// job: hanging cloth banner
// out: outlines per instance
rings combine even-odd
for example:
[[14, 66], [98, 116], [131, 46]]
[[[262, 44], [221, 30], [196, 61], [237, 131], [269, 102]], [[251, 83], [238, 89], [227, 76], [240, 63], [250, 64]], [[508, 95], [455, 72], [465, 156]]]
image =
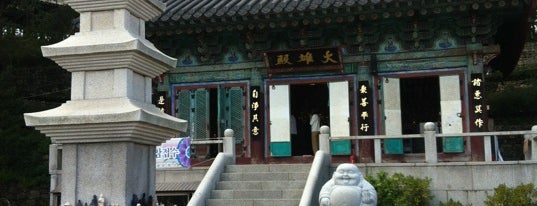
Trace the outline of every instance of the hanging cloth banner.
[[190, 168], [190, 154], [191, 156], [190, 147], [190, 142], [191, 144], [190, 138], [173, 138], [168, 140], [160, 146], [156, 146], [156, 169], [186, 168]]

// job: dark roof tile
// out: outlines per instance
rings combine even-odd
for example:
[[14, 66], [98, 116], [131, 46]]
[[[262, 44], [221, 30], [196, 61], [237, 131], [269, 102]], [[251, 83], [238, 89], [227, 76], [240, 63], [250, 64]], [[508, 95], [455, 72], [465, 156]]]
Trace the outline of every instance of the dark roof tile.
[[229, 16], [233, 16], [239, 12], [242, 6], [243, 6], [249, 1], [251, 0], [240, 0], [239, 2], [229, 9], [227, 13], [225, 13]]
[[212, 0], [202, 0], [192, 6], [186, 13], [183, 17], [183, 18], [188, 19], [192, 17], [193, 15], [198, 14], [200, 14], [197, 16], [201, 16], [201, 15], [204, 11], [201, 10], [203, 7], [214, 3], [214, 1]]
[[317, 9], [320, 5], [322, 1], [323, 0], [312, 0], [311, 5], [310, 3], [309, 9], [313, 10]]
[[277, 0], [268, 0], [266, 4], [261, 9], [261, 13], [266, 14], [270, 13], [274, 7], [278, 4], [279, 1]]
[[258, 0], [258, 3], [254, 5], [253, 6], [252, 8], [249, 12], [250, 14], [255, 15], [259, 13], [262, 9], [263, 7], [267, 5], [267, 3], [271, 0]]
[[175, 15], [177, 11], [181, 8], [187, 3], [189, 2], [185, 1], [175, 1], [171, 0], [166, 2], [165, 1], [167, 7], [166, 11], [162, 14], [160, 19], [164, 21], [166, 21], [170, 19], [171, 17]]
[[176, 12], [173, 12], [170, 18], [175, 21], [176, 21], [182, 18], [181, 17], [187, 10], [184, 9], [187, 7], [191, 7], [189, 6], [196, 2], [197, 1], [184, 1], [184, 2], [177, 6], [176, 7], [174, 10]]
[[227, 2], [225, 1], [213, 1], [218, 3], [204, 13], [203, 15], [208, 18], [209, 18], [216, 14], [218, 10], [222, 8]]
[[[264, 15], [284, 13], [301, 13], [319, 10], [320, 9], [336, 9], [344, 6], [348, 7], [370, 5], [385, 3], [393, 3], [395, 0], [159, 0], [167, 4], [167, 8], [158, 20], [163, 21], [167, 21], [189, 20], [203, 17], [207, 18], [220, 17], [230, 17], [265, 14]], [[398, 2], [411, 4], [411, 0], [400, 0]], [[426, 0], [421, 3], [425, 2], [430, 3]]]
[[352, 6], [357, 2], [354, 0], [343, 0], [344, 4], [347, 6]]
[[[194, 1], [190, 1], [190, 3], [185, 6], [181, 9], [180, 13], [178, 13], [171, 18], [174, 20], [180, 20], [178, 19], [182, 18], [186, 20], [190, 18], [192, 16], [187, 12], [191, 11], [194, 6], [200, 3], [200, 1], [196, 0]], [[204, 0], [200, 0], [202, 1]]]
[[[302, 1], [298, 4], [298, 5], [296, 9], [297, 9], [297, 10], [302, 12], [306, 10], [309, 5], [310, 5], [312, 0], [304, 0]], [[287, 8], [286, 11], [288, 11]]]
[[298, 0], [290, 0], [289, 4], [287, 4], [287, 6], [283, 9], [287, 12], [293, 12], [300, 2], [309, 2], [309, 0], [302, 0], [304, 1]]
[[293, 0], [282, 0], [277, 3], [275, 3], [276, 5], [273, 10], [274, 13], [279, 13], [283, 11], [287, 6], [290, 2], [295, 1]]
[[251, 9], [253, 5], [258, 4], [258, 0], [249, 0], [248, 2], [244, 3], [244, 5], [239, 9], [237, 13], [242, 16], [246, 15]]
[[335, 2], [335, 0], [324, 0], [320, 5], [321, 8], [326, 9], [333, 5]]

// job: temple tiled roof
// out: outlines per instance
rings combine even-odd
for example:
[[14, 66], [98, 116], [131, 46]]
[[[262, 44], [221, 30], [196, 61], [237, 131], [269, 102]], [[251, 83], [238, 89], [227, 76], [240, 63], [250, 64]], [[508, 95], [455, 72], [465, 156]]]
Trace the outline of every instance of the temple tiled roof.
[[[148, 23], [148, 36], [165, 34], [196, 33], [218, 31], [242, 30], [246, 28], [250, 30], [269, 28], [292, 28], [312, 26], [328, 26], [347, 23], [356, 24], [365, 23], [365, 27], [373, 22], [403, 22], [421, 22], [418, 27], [443, 25], [445, 27], [451, 25], [459, 27], [457, 31], [459, 36], [469, 36], [489, 33], [488, 30], [502, 23], [505, 18], [514, 13], [520, 13], [522, 8], [526, 7], [529, 2], [518, 0], [159, 0], [166, 4], [166, 9], [161, 16]], [[471, 32], [466, 29], [472, 26], [476, 27], [477, 31]], [[455, 24], [444, 25], [447, 18]], [[406, 25], [402, 25], [403, 30], [408, 29]], [[474, 24], [468, 19], [473, 19]]]
[[186, 20], [203, 17], [208, 18], [241, 15], [239, 16], [265, 14], [302, 12], [320, 9], [339, 8], [343, 6], [365, 5], [370, 4], [390, 3], [393, 0], [192, 0], [188, 1], [170, 0], [161, 0], [166, 3], [168, 8], [159, 20], [166, 21], [172, 20], [176, 21], [181, 19]]
[[[146, 23], [146, 37], [159, 42], [159, 47], [171, 55], [194, 55], [200, 64], [223, 61], [222, 55], [232, 49], [242, 52], [248, 61], [261, 59], [259, 51], [274, 50], [283, 48], [321, 47], [336, 44], [345, 45], [347, 54], [370, 53], [378, 52], [379, 45], [387, 38], [384, 34], [393, 35], [401, 44], [405, 51], [429, 48], [442, 35], [450, 36], [460, 42], [459, 46], [469, 43], [479, 43], [489, 45], [498, 43], [498, 37], [504, 37], [503, 47], [512, 47], [514, 39], [526, 39], [523, 35], [527, 29], [527, 19], [534, 16], [536, 0], [159, 0], [166, 4], [166, 9], [161, 16]], [[508, 51], [504, 48], [504, 53], [518, 54], [518, 51]], [[189, 47], [176, 47], [179, 42]], [[511, 65], [499, 65], [511, 68]]]
[[210, 24], [223, 25], [219, 23], [228, 21], [239, 22], [252, 22], [286, 20], [307, 21], [320, 18], [333, 18], [341, 20], [353, 21], [358, 18], [360, 21], [422, 16], [441, 15], [459, 16], [479, 12], [491, 14], [506, 10], [520, 8], [520, 6], [528, 4], [529, 2], [518, 0], [415, 0], [159, 0], [166, 4], [166, 9], [160, 17], [152, 22], [178, 22], [184, 24]]

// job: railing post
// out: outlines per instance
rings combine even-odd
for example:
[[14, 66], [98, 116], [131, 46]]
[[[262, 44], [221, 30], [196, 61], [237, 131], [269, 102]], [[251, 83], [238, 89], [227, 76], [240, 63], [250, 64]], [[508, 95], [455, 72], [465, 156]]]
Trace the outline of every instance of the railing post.
[[[533, 161], [537, 160], [537, 142], [535, 139], [537, 136], [537, 134], [529, 134], [531, 145], [531, 160]], [[533, 183], [534, 185], [537, 184], [537, 169], [535, 168], [534, 167], [533, 174]], [[537, 125], [533, 125], [531, 129], [532, 132], [536, 132], [537, 130]]]
[[329, 138], [330, 134], [330, 130], [328, 126], [324, 125], [320, 127], [319, 144], [319, 149], [327, 154], [330, 154], [330, 142]]
[[381, 139], [374, 139], [374, 153], [375, 163], [382, 163], [382, 152], [381, 143]]
[[[60, 186], [60, 184], [58, 175], [60, 174], [59, 167], [58, 156], [58, 152], [59, 144], [50, 144], [49, 147], [49, 164], [50, 184], [50, 191], [54, 191]], [[55, 200], [54, 196], [55, 195], [51, 192], [49, 201], [50, 205], [56, 205], [57, 200]]]
[[[537, 160], [537, 140], [535, 139], [537, 136], [537, 134], [530, 134], [531, 150], [531, 160]], [[537, 130], [537, 125], [533, 125], [535, 126], [532, 126], [531, 131], [536, 132]]]
[[224, 132], [223, 148], [223, 152], [232, 156], [233, 158], [233, 162], [235, 162], [235, 146], [234, 131], [231, 129], [226, 129]]
[[425, 162], [430, 163], [436, 163], [437, 161], [437, 157], [436, 136], [436, 126], [433, 122], [428, 122], [424, 124], [424, 132], [425, 152]]
[[492, 160], [492, 153], [491, 146], [492, 148], [491, 140], [491, 136], [484, 136], [484, 149], [485, 161], [487, 162], [491, 162]]

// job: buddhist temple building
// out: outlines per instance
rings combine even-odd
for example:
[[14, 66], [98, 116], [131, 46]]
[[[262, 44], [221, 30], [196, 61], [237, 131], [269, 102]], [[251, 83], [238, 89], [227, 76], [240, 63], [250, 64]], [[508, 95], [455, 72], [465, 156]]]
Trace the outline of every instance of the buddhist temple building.
[[[318, 114], [321, 125], [330, 126], [330, 136], [398, 135], [421, 133], [424, 122], [435, 122], [439, 133], [454, 133], [488, 131], [487, 102], [482, 90], [487, 72], [501, 72], [507, 76], [516, 65], [534, 17], [535, 0], [226, 0], [162, 0], [168, 7], [160, 17], [146, 24], [146, 37], [163, 52], [178, 59], [177, 66], [156, 80], [155, 103], [167, 113], [189, 122], [188, 131], [178, 136], [190, 137], [192, 141], [221, 137], [225, 129], [231, 128], [235, 132], [237, 163], [249, 164], [280, 162], [308, 162], [313, 154], [310, 124], [310, 114]], [[452, 137], [438, 139], [439, 161], [463, 160], [470, 161], [483, 159], [483, 138]], [[390, 139], [383, 142], [383, 160], [387, 162], [410, 162], [423, 156], [423, 139]], [[374, 162], [373, 140], [344, 140], [331, 143], [331, 153], [337, 158], [363, 163]], [[197, 146], [192, 148], [192, 162], [213, 156], [217, 148]]]

